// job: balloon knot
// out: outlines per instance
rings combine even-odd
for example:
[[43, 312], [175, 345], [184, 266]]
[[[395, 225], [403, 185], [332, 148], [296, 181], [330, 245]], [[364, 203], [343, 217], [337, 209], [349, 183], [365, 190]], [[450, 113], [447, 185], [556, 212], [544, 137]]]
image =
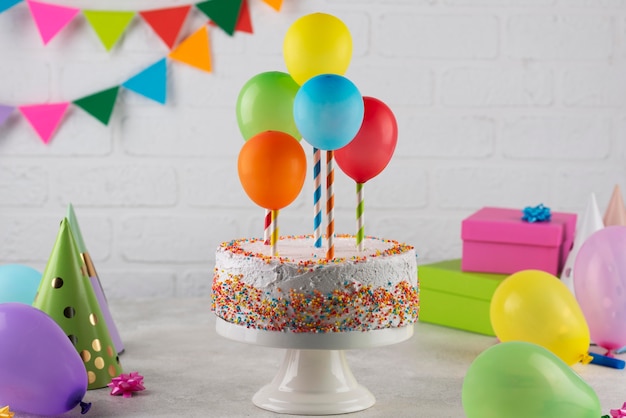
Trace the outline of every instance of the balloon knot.
[[545, 222], [550, 221], [551, 217], [551, 213], [550, 208], [543, 205], [544, 204], [540, 204], [534, 207], [526, 206], [522, 211], [523, 213], [522, 220], [530, 223], [539, 222]]
[[585, 353], [581, 355], [581, 357], [580, 362], [583, 364], [588, 364], [592, 362], [593, 358], [594, 357], [588, 354], [589, 353]]
[[83, 402], [82, 400], [79, 404], [81, 408], [81, 414], [86, 414], [90, 409], [92, 405], [92, 403], [88, 402]]

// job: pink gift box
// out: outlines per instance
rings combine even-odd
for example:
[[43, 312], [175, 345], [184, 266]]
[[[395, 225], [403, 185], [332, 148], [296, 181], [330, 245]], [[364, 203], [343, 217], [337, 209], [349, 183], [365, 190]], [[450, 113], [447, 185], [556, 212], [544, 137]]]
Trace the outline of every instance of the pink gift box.
[[551, 221], [530, 223], [522, 220], [522, 210], [490, 207], [484, 207], [462, 221], [462, 229], [463, 248], [462, 255], [462, 270], [467, 271], [506, 274], [511, 274], [521, 270], [532, 269], [542, 270], [558, 276], [561, 272], [573, 243], [576, 224], [576, 214], [552, 212]]

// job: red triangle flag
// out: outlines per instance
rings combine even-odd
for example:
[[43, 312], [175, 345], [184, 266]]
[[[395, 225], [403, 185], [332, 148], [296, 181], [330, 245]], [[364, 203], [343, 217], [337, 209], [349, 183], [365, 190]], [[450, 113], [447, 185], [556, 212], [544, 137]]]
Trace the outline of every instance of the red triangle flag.
[[188, 15], [191, 5], [184, 6], [144, 11], [140, 11], [139, 13], [143, 20], [148, 24], [170, 49], [172, 49], [176, 42], [182, 27]]
[[[248, 5], [247, 0], [243, 0], [242, 2], [240, 11], [235, 29], [235, 32], [243, 32], [253, 34], [253, 30], [251, 18]], [[219, 26], [215, 22], [211, 21], [209, 23], [213, 26]]]

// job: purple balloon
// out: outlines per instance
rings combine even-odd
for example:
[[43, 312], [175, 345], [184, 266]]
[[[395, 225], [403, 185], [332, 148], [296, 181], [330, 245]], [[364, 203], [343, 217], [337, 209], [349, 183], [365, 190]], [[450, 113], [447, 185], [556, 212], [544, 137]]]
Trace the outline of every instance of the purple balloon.
[[609, 226], [595, 232], [585, 240], [576, 257], [574, 265], [574, 288], [577, 299], [588, 324], [592, 341], [599, 346], [611, 351], [626, 346], [626, 226]]
[[9, 405], [13, 410], [38, 415], [55, 415], [65, 413], [80, 404], [85, 412], [89, 405], [82, 402], [88, 386], [86, 369], [80, 356], [68, 337], [57, 323], [43, 311], [26, 304], [10, 302], [0, 304], [0, 405]]

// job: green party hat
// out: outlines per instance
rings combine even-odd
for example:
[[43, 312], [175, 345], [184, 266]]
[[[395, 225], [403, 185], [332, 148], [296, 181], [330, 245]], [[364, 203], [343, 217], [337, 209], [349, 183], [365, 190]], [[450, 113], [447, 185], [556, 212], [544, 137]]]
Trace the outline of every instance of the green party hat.
[[124, 346], [120, 335], [109, 308], [106, 296], [93, 262], [85, 244], [79, 224], [72, 204], [70, 202], [66, 216], [81, 258], [84, 263], [87, 273], [101, 310], [115, 348], [118, 355], [124, 351]]
[[88, 379], [88, 390], [106, 387], [113, 377], [119, 376], [123, 371], [101, 310], [83, 264], [67, 218], [63, 218], [54, 247], [42, 276], [41, 282], [33, 306], [45, 312], [55, 320], [68, 336], [83, 360], [87, 371]]

